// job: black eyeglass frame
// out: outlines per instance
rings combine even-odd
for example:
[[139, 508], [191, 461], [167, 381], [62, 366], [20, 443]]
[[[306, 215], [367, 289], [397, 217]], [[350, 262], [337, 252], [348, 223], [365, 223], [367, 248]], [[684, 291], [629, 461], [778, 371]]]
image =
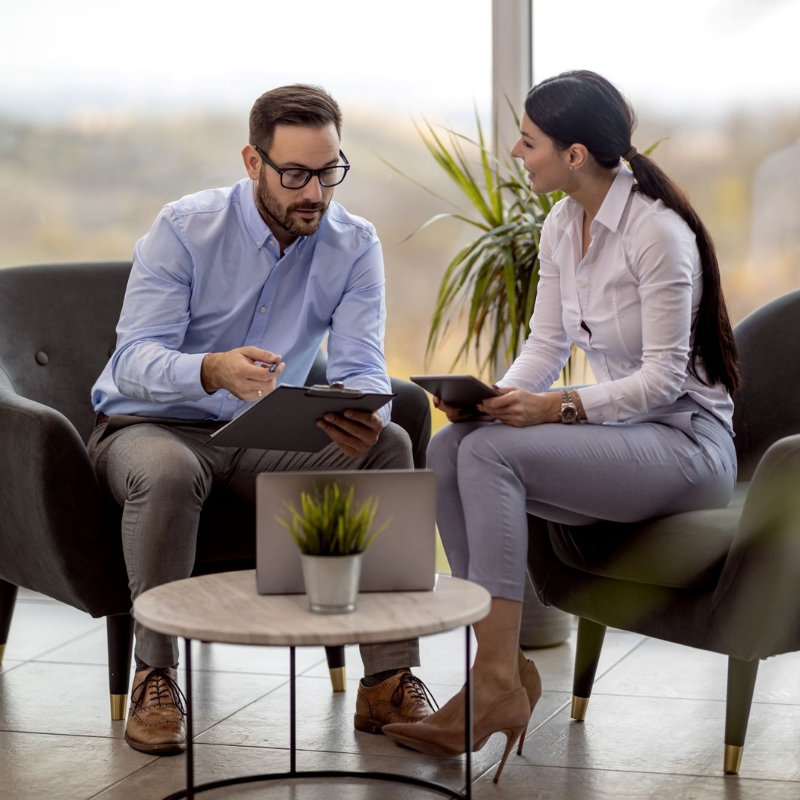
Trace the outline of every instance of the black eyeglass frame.
[[[351, 166], [345, 155], [341, 149], [339, 151], [339, 156], [345, 163], [314, 170], [298, 167], [281, 168], [276, 165], [259, 146], [252, 144], [253, 148], [257, 151], [263, 161], [279, 174], [282, 187], [292, 190], [298, 190], [304, 188], [310, 181], [312, 177], [316, 177], [323, 188], [331, 188], [340, 184], [343, 182]], [[284, 183], [284, 173], [291, 172], [302, 172], [306, 173], [306, 179], [300, 186], [286, 186]], [[321, 174], [333, 168], [342, 170], [342, 176], [340, 180], [333, 184], [329, 184], [323, 183]]]

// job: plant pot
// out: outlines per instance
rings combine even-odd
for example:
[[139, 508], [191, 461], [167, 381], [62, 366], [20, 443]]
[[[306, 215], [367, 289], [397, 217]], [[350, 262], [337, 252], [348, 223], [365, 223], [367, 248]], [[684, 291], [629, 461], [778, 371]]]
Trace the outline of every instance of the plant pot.
[[347, 556], [316, 556], [301, 554], [304, 582], [310, 610], [317, 613], [347, 613], [355, 610], [359, 586], [363, 553]]
[[526, 585], [523, 603], [520, 636], [520, 646], [524, 649], [549, 647], [562, 643], [568, 639], [573, 627], [573, 616], [557, 608], [543, 605], [539, 599], [529, 577], [526, 574]]

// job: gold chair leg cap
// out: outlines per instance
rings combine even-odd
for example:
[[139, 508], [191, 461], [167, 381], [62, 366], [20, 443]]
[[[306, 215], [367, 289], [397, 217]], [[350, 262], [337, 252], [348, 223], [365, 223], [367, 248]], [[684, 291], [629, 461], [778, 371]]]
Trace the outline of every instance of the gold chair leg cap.
[[2, 643], [4, 644], [0, 644], [0, 665], [2, 665], [3, 660], [6, 647], [6, 643]]
[[571, 711], [570, 715], [572, 719], [579, 721], [585, 720], [586, 715], [590, 698], [584, 698], [576, 696], [572, 697]]
[[724, 767], [724, 772], [727, 774], [739, 774], [743, 751], [743, 746], [726, 745], [725, 744]]
[[111, 708], [111, 715], [112, 721], [117, 721], [125, 719], [127, 706], [128, 694], [110, 694]]
[[344, 692], [346, 688], [346, 667], [338, 667], [329, 669], [332, 686], [334, 692]]

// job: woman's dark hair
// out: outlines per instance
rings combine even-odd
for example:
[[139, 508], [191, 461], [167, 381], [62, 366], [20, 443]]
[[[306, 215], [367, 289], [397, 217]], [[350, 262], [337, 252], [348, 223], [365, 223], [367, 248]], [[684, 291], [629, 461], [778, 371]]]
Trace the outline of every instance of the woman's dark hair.
[[[563, 150], [577, 143], [583, 144], [598, 163], [608, 169], [616, 167], [631, 151], [631, 136], [636, 125], [635, 113], [622, 94], [607, 80], [593, 72], [582, 70], [566, 72], [543, 81], [532, 88], [525, 101], [525, 111], [530, 120], [552, 140], [556, 148]], [[740, 385], [737, 350], [722, 290], [717, 255], [710, 235], [685, 194], [651, 158], [634, 150], [629, 163], [637, 183], [636, 190], [651, 198], [660, 200], [686, 222], [695, 235], [702, 266], [702, 296], [697, 316], [693, 326], [694, 342], [689, 364], [690, 373], [701, 382], [712, 385], [722, 382], [732, 394]], [[697, 374], [696, 363], [700, 360], [706, 379]]]
[[338, 103], [321, 87], [303, 84], [293, 84], [268, 91], [258, 98], [251, 109], [249, 122], [250, 132], [250, 143], [268, 151], [272, 143], [275, 128], [279, 125], [320, 128], [331, 124], [335, 126], [337, 133], [341, 138], [342, 116]]

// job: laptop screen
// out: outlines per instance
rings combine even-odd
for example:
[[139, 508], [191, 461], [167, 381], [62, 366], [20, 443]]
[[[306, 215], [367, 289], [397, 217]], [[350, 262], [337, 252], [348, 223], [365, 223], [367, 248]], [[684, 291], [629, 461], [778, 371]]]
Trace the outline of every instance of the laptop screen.
[[374, 524], [376, 529], [388, 522], [386, 529], [378, 535], [365, 553], [362, 565], [360, 592], [432, 590], [435, 580], [435, 540], [436, 476], [430, 470], [367, 470], [362, 471], [323, 471], [260, 473], [257, 479], [257, 586], [260, 594], [282, 594], [305, 592], [299, 551], [291, 535], [277, 520], [289, 518], [289, 504], [300, 510], [302, 492], [310, 493], [335, 480], [345, 491], [353, 486], [356, 506], [373, 497], [378, 503]]

